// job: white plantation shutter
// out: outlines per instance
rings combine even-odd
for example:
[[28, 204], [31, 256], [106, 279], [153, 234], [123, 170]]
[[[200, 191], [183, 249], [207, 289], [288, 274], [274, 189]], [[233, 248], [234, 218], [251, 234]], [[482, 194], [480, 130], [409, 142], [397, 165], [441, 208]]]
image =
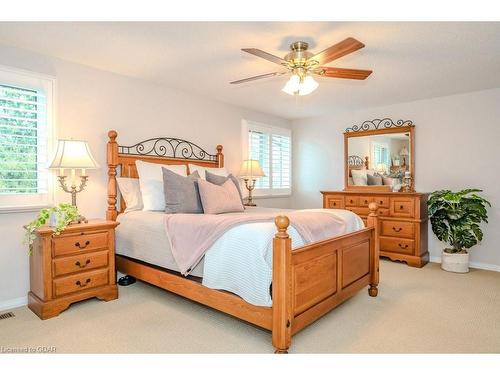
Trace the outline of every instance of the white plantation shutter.
[[52, 83], [42, 79], [27, 76], [23, 73], [17, 74], [11, 71], [2, 71], [0, 66], [0, 208], [27, 206], [47, 205], [50, 201], [49, 196], [49, 173], [47, 169], [48, 160], [49, 136], [51, 129], [48, 103], [52, 101]]
[[289, 129], [277, 128], [251, 122], [243, 121], [243, 134], [246, 134], [244, 152], [243, 158], [258, 160], [266, 176], [256, 180], [255, 191], [256, 195], [282, 195], [291, 193], [291, 133]]

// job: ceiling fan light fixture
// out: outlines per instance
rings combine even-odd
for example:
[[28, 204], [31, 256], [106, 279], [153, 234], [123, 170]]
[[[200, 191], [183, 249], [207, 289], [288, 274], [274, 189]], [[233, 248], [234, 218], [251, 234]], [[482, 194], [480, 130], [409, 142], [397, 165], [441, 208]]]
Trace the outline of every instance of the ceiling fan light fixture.
[[287, 82], [283, 88], [282, 91], [290, 95], [297, 95], [302, 96], [307, 95], [311, 93], [316, 90], [319, 85], [313, 78], [312, 76], [308, 75], [302, 80], [298, 74], [293, 74]]

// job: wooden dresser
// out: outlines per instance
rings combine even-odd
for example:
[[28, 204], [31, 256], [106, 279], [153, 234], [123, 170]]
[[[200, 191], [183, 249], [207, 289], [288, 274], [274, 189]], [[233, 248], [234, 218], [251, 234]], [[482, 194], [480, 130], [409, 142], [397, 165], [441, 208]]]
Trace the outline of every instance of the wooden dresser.
[[380, 255], [391, 259], [406, 262], [409, 266], [421, 267], [429, 261], [427, 230], [427, 194], [419, 193], [366, 192], [346, 191], [322, 191], [324, 208], [344, 209], [349, 210], [359, 215], [366, 224], [366, 219], [369, 212], [368, 206], [369, 202], [375, 202], [379, 205], [378, 213], [381, 219], [380, 236]]
[[28, 297], [28, 307], [43, 320], [56, 316], [69, 307], [71, 303], [94, 297], [107, 301], [118, 298], [115, 269], [115, 237], [114, 230], [118, 223], [114, 221], [98, 220], [89, 220], [89, 223], [69, 225], [59, 236], [54, 236], [51, 227], [42, 227], [36, 233], [36, 238], [33, 245], [33, 253], [30, 257], [30, 291]]

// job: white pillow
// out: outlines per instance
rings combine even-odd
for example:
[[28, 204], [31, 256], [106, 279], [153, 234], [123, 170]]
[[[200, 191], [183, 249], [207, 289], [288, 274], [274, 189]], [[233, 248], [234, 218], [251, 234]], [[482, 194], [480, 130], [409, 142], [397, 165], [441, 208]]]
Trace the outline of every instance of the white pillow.
[[198, 171], [199, 174], [201, 179], [206, 180], [206, 171], [219, 176], [228, 177], [229, 173], [228, 172], [225, 168], [209, 168], [193, 164], [190, 163], [189, 165], [188, 163], [190, 174], [195, 173], [193, 172]]
[[162, 168], [165, 168], [182, 176], [187, 176], [187, 170], [185, 165], [169, 165], [145, 162], [137, 159], [136, 164], [137, 170], [139, 177], [139, 182], [143, 205], [143, 211], [165, 211], [165, 201], [163, 185], [163, 177]]
[[121, 195], [121, 199], [124, 199], [126, 206], [125, 212], [135, 211], [143, 209], [143, 203], [139, 183], [139, 179], [135, 178], [118, 177], [116, 178]]
[[356, 170], [352, 169], [351, 172], [354, 185], [362, 186], [366, 186], [367, 184], [367, 170], [364, 169], [360, 170]]

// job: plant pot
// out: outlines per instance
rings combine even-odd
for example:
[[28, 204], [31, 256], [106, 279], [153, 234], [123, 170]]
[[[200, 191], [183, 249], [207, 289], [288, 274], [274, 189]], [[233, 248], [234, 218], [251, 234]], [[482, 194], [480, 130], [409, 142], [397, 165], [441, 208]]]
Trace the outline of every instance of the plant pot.
[[469, 272], [469, 253], [448, 253], [443, 250], [442, 257], [441, 268], [446, 271], [458, 273], [465, 273]]

